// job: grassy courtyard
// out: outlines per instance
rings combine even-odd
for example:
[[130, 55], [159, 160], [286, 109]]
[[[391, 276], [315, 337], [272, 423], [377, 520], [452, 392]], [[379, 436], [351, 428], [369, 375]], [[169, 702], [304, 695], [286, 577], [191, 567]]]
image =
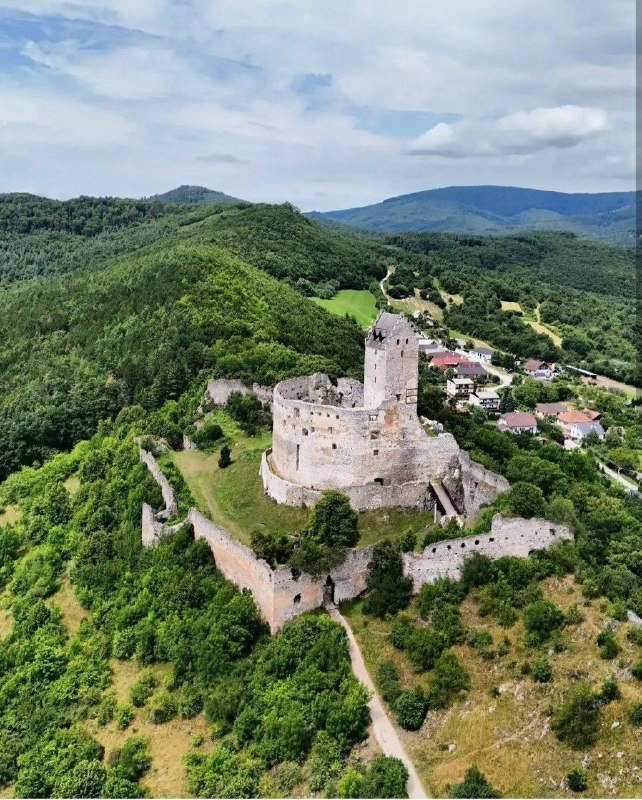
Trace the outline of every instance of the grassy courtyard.
[[[309, 514], [309, 510], [279, 505], [264, 494], [259, 471], [262, 452], [271, 445], [271, 433], [263, 432], [254, 437], [245, 436], [221, 411], [215, 417], [226, 433], [231, 448], [232, 464], [224, 470], [218, 467], [218, 451], [209, 453], [197, 450], [175, 452], [170, 455], [186, 482], [199, 510], [248, 546], [254, 531], [262, 531], [274, 536], [299, 532], [306, 524]], [[418, 512], [411, 509], [385, 509], [359, 514], [360, 545], [365, 547], [390, 536], [398, 535], [410, 528], [419, 534], [432, 524], [433, 513]]]
[[369, 290], [340, 290], [332, 299], [310, 298], [315, 302], [331, 313], [341, 316], [349, 314], [355, 318], [361, 327], [366, 328], [372, 324], [378, 313], [375, 296]]

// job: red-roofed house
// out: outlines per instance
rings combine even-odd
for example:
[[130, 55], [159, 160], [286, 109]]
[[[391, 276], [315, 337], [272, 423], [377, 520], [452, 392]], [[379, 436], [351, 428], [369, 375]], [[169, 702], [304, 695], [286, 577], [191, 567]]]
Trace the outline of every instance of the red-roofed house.
[[457, 367], [463, 359], [462, 356], [453, 354], [454, 355], [439, 356], [432, 359], [431, 366], [437, 369], [444, 371], [448, 370], [448, 369]]

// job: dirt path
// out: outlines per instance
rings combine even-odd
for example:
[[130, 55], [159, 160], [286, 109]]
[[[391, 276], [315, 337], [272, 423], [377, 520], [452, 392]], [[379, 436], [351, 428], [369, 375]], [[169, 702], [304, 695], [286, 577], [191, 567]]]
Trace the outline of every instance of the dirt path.
[[364, 660], [353, 633], [348, 623], [333, 604], [328, 604], [326, 608], [332, 619], [340, 624], [345, 630], [348, 638], [349, 650], [353, 671], [358, 680], [372, 692], [372, 699], [368, 702], [372, 720], [372, 731], [384, 754], [398, 758], [407, 768], [409, 775], [407, 783], [408, 797], [421, 799], [428, 797], [414, 766], [405, 749], [396, 731], [385, 712], [383, 705], [365, 665]]

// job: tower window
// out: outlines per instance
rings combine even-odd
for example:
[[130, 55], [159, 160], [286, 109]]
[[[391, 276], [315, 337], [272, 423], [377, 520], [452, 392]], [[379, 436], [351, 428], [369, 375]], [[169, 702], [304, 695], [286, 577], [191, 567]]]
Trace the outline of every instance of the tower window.
[[308, 431], [305, 427], [302, 431], [304, 436], [308, 436]]
[[397, 339], [397, 345], [401, 344], [400, 343], [400, 339]]
[[403, 357], [404, 353], [403, 349], [401, 352], [401, 357]]
[[373, 454], [373, 455], [377, 456], [379, 454], [379, 450], [378, 449], [374, 449]]
[[328, 427], [328, 431], [331, 435], [333, 432], [333, 430], [332, 426], [330, 426]]
[[377, 431], [371, 431], [370, 435], [370, 439], [373, 440], [375, 440], [379, 438], [379, 432]]
[[332, 450], [336, 450], [337, 449], [337, 445], [336, 443], [332, 443]]

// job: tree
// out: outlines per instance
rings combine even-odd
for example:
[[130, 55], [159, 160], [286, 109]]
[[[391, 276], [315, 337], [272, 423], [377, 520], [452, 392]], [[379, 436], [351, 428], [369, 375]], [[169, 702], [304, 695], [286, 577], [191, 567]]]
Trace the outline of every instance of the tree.
[[411, 690], [405, 690], [400, 693], [394, 705], [398, 724], [406, 730], [418, 730], [422, 725], [428, 709], [428, 704], [425, 696], [422, 690], [418, 687]]
[[435, 666], [427, 697], [429, 707], [435, 709], [447, 707], [459, 694], [469, 691], [471, 685], [470, 676], [453, 651], [449, 650], [442, 653]]
[[585, 769], [581, 767], [576, 767], [568, 772], [567, 779], [568, 785], [572, 792], [582, 792], [586, 790], [588, 785], [587, 774]]
[[501, 795], [496, 791], [476, 765], [472, 765], [466, 772], [462, 781], [452, 786], [449, 797], [453, 798], [499, 798]]
[[600, 702], [594, 695], [589, 685], [585, 683], [579, 683], [573, 688], [568, 701], [557, 710], [553, 717], [551, 725], [552, 729], [559, 740], [564, 742], [574, 749], [583, 749], [591, 746], [596, 742], [600, 716]]
[[547, 640], [555, 630], [559, 628], [564, 624], [565, 618], [563, 612], [552, 603], [545, 599], [540, 599], [526, 606], [524, 610], [524, 625], [529, 634], [530, 639], [535, 643], [541, 643]]
[[349, 497], [339, 491], [329, 490], [324, 492], [312, 510], [310, 516], [290, 559], [291, 565], [312, 575], [319, 575], [332, 569], [342, 563], [345, 559], [347, 548], [356, 545], [359, 537], [358, 528], [358, 514], [350, 505]]
[[386, 616], [393, 615], [406, 608], [410, 602], [412, 591], [412, 580], [403, 574], [403, 561], [399, 542], [388, 540], [376, 544], [373, 551], [372, 566], [367, 579], [367, 586], [370, 592], [364, 603], [364, 611], [383, 620]]
[[231, 451], [229, 446], [226, 444], [222, 446], [219, 456], [218, 463], [219, 468], [224, 469], [228, 467], [231, 463]]
[[540, 488], [532, 484], [525, 482], [517, 482], [512, 487], [508, 495], [508, 503], [510, 511], [517, 516], [527, 518], [540, 517], [544, 516], [546, 506], [543, 492]]

